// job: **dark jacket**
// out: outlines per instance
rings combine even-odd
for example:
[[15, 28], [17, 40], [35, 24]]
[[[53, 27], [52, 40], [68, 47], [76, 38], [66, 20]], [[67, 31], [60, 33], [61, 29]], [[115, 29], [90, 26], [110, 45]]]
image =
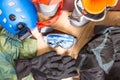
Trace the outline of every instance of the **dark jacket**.
[[76, 65], [80, 72], [80, 76], [81, 80], [120, 80], [120, 66], [119, 68], [120, 64], [120, 56], [119, 58], [120, 54], [120, 27], [114, 26], [110, 26], [98, 25], [100, 26], [96, 26], [94, 32], [94, 37], [83, 47], [78, 56], [76, 61]]

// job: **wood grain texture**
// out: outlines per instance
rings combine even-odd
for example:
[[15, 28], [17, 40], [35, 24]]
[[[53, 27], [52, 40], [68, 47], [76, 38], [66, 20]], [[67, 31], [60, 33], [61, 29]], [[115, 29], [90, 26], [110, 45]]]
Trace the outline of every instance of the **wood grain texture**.
[[[106, 17], [103, 21], [97, 22], [90, 22], [84, 26], [79, 28], [72, 26], [69, 21], [69, 17], [67, 17], [71, 14], [69, 12], [65, 11], [64, 10], [62, 14], [55, 24], [51, 25], [51, 27], [57, 30], [61, 31], [65, 33], [70, 34], [76, 37], [77, 37], [78, 41], [76, 44], [76, 45], [69, 49], [65, 51], [61, 51], [64, 49], [56, 49], [58, 53], [59, 54], [64, 55], [66, 54], [72, 56], [74, 58], [76, 58], [79, 52], [84, 45], [92, 38], [93, 34], [94, 26], [97, 25], [102, 25], [100, 24], [105, 25], [115, 25], [120, 26], [120, 12], [118, 11], [109, 11], [106, 16]], [[43, 20], [43, 16], [40, 15], [40, 16]], [[47, 19], [46, 16], [45, 18]]]
[[[109, 25], [107, 26], [111, 25], [120, 26], [120, 12], [118, 11], [109, 11], [106, 16], [106, 17], [103, 21], [97, 22], [90, 22], [86, 25], [82, 27], [78, 28], [77, 28], [73, 26], [69, 23], [69, 18], [67, 17], [71, 14], [69, 12], [65, 11], [64, 11], [59, 19], [56, 23], [51, 26], [53, 28], [57, 30], [61, 31], [65, 33], [70, 34], [76, 37], [77, 37], [78, 41], [76, 45], [66, 51], [65, 51], [62, 49], [57, 49], [58, 54], [64, 55], [67, 54], [65, 55], [70, 55], [71, 57], [76, 58], [79, 52], [84, 45], [92, 38], [93, 34], [93, 32], [95, 25]], [[81, 80], [78, 78], [72, 78], [72, 80]], [[40, 17], [43, 18], [43, 16]], [[47, 50], [49, 49], [47, 48], [46, 48]], [[66, 80], [68, 80], [67, 78]]]

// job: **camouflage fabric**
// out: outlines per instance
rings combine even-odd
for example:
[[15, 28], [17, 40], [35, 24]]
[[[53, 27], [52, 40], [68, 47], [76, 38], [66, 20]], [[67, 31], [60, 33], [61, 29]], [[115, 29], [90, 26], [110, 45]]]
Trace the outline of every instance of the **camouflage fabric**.
[[14, 60], [18, 58], [25, 58], [29, 57], [28, 58], [32, 57], [36, 55], [37, 47], [36, 40], [34, 39], [30, 39], [30, 38], [25, 40], [21, 42], [17, 37], [18, 36], [15, 36], [11, 34], [5, 30], [4, 29], [0, 29], [0, 80], [17, 80], [16, 72], [14, 68]]

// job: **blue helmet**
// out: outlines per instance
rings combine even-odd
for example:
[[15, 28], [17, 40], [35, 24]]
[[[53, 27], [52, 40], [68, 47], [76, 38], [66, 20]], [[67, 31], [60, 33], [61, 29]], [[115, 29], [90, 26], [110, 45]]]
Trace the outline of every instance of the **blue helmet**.
[[36, 9], [34, 5], [31, 0], [1, 0], [0, 3], [0, 25], [6, 29], [6, 30], [15, 35], [21, 33], [20, 35], [24, 35], [22, 34], [26, 33], [27, 30], [30, 31], [34, 29], [38, 20], [38, 17]]

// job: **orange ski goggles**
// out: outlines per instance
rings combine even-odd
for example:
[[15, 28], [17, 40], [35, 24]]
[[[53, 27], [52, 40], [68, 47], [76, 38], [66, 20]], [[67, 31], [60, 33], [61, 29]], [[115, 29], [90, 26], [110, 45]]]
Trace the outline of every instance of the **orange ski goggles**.
[[82, 5], [87, 12], [93, 14], [98, 14], [102, 12], [107, 8], [105, 7], [114, 7], [117, 3], [118, 0], [80, 0], [82, 1]]
[[60, 16], [62, 12], [63, 2], [63, 0], [32, 0], [33, 3], [41, 4], [48, 5], [49, 6], [50, 4], [50, 6], [56, 4], [58, 4], [58, 8], [54, 16], [53, 15], [50, 19], [38, 22], [38, 24], [37, 22], [38, 28], [43, 28], [43, 27], [51, 25], [57, 21]]

